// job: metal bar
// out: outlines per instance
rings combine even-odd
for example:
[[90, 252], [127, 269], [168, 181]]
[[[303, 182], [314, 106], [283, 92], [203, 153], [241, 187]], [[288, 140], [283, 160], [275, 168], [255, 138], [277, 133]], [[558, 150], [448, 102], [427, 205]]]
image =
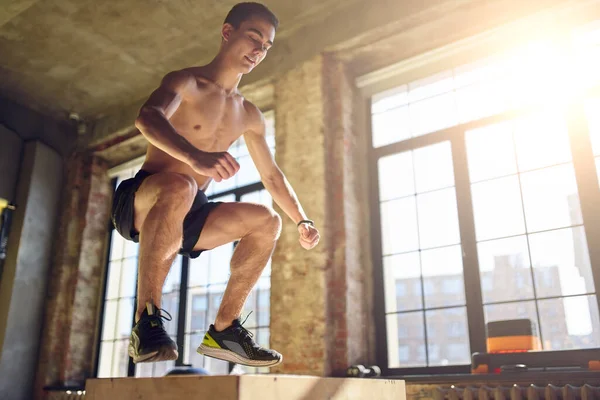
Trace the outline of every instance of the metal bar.
[[[373, 269], [373, 284], [374, 308], [376, 311], [374, 315], [375, 323], [376, 349], [376, 362], [380, 367], [384, 375], [388, 373], [387, 332], [387, 323], [385, 313], [384, 277], [383, 266], [381, 228], [380, 204], [379, 199], [379, 184], [377, 163], [378, 157], [377, 153], [374, 149], [370, 149], [369, 153], [369, 184], [370, 188], [369, 192], [371, 227], [371, 250]], [[368, 143], [372, 143], [371, 114], [371, 100], [370, 98], [365, 101], [366, 114], [366, 131], [368, 135]]]
[[466, 307], [468, 323], [470, 348], [472, 353], [486, 351], [485, 320], [483, 309], [480, 274], [475, 229], [468, 162], [464, 130], [459, 136], [454, 138], [451, 142], [456, 191], [457, 208], [463, 260], [463, 273]]
[[187, 304], [187, 290], [189, 271], [189, 257], [182, 257], [180, 281], [179, 296], [178, 319], [176, 342], [179, 349], [179, 354], [177, 359], [175, 362], [175, 367], [184, 366], [185, 340], [185, 328]]
[[600, 289], [600, 215], [598, 211], [600, 202], [600, 190], [596, 167], [587, 120], [583, 103], [578, 103], [569, 107], [567, 116], [570, 144], [573, 158], [573, 162], [578, 189], [587, 247], [590, 260], [598, 310], [600, 310], [600, 296], [597, 295]]

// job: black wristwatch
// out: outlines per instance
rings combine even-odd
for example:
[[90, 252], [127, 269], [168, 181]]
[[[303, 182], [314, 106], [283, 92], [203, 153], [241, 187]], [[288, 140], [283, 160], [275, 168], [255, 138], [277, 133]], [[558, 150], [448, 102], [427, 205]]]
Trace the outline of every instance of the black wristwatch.
[[306, 219], [302, 220], [297, 224], [297, 228], [298, 227], [302, 224], [305, 223], [309, 224], [314, 227], [314, 221]]

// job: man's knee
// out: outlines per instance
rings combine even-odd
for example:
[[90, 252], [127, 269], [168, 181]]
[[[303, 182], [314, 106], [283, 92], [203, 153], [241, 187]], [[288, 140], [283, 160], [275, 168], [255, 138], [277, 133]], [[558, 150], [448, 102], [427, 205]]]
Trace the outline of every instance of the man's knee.
[[278, 239], [280, 237], [282, 224], [282, 220], [279, 214], [272, 209], [265, 207], [264, 217], [259, 229], [260, 229], [270, 236], [274, 237], [274, 239]]
[[158, 188], [155, 201], [155, 204], [163, 204], [176, 205], [180, 207], [186, 204], [191, 205], [198, 191], [198, 187], [196, 181], [188, 175], [176, 173], [164, 173], [156, 184]]

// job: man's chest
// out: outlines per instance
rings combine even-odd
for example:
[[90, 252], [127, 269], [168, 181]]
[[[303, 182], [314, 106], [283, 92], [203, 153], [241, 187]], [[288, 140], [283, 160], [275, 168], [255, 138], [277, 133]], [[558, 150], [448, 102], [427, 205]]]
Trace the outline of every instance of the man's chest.
[[189, 100], [182, 103], [175, 114], [171, 118], [171, 122], [176, 130], [192, 143], [202, 143], [206, 146], [222, 148], [227, 147], [243, 134], [246, 129], [246, 117], [243, 105], [239, 100], [222, 98], [218, 96], [205, 96], [202, 98]]

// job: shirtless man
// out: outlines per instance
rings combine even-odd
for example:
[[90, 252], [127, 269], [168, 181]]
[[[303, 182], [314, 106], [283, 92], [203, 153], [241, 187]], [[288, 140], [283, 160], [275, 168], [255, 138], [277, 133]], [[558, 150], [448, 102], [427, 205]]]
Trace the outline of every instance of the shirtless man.
[[240, 79], [260, 63], [273, 43], [279, 20], [264, 6], [257, 3], [240, 3], [232, 8], [221, 29], [222, 40], [219, 52], [209, 64], [168, 73], [141, 109], [135, 124], [149, 142], [145, 162], [135, 177], [122, 182], [116, 191], [112, 212], [113, 223], [122, 237], [140, 243], [136, 322], [130, 338], [129, 353], [135, 363], [173, 360], [178, 358], [177, 344], [166, 334], [162, 319], [166, 319], [160, 307], [163, 284], [177, 253], [196, 258], [203, 251], [238, 240], [230, 265], [230, 276], [215, 322], [210, 327], [197, 351], [204, 355], [250, 366], [273, 366], [282, 362], [282, 355], [275, 351], [262, 348], [253, 341], [251, 333], [242, 326], [240, 319], [241, 311], [250, 291], [256, 283], [273, 251], [281, 230], [281, 217], [271, 209], [262, 205], [249, 203], [210, 203], [204, 193], [211, 180], [218, 182], [232, 177], [240, 168], [238, 162], [226, 151], [242, 134], [264, 185], [274, 200], [298, 227], [300, 245], [310, 250], [319, 242], [319, 232], [305, 214], [293, 190], [274, 160], [265, 137], [265, 121], [259, 109], [241, 96], [237, 89]]

